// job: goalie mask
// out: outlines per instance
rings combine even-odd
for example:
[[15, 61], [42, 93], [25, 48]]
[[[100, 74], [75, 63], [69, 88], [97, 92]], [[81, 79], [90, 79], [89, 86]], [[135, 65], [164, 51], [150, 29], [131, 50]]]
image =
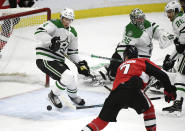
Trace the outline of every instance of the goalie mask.
[[136, 47], [132, 45], [128, 45], [123, 53], [124, 59], [127, 57], [128, 59], [137, 58], [138, 58], [138, 51]]
[[181, 7], [180, 3], [179, 3], [176, 1], [172, 1], [170, 2], [166, 5], [165, 10], [167, 17], [171, 20], [169, 21], [173, 21], [173, 20], [177, 14], [181, 11]]
[[130, 18], [131, 22], [139, 28], [142, 29], [144, 29], [144, 26], [145, 14], [142, 12], [143, 11], [137, 8], [135, 9], [133, 9], [130, 14]]

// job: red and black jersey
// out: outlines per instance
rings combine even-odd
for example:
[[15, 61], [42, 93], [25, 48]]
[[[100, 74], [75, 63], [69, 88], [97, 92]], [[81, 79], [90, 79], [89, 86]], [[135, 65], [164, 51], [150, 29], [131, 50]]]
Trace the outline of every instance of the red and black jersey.
[[167, 74], [160, 69], [160, 67], [155, 64], [148, 59], [146, 58], [133, 58], [135, 59], [130, 59], [124, 62], [118, 67], [116, 76], [115, 80], [113, 84], [113, 88], [112, 90], [116, 89], [121, 83], [125, 83], [126, 81], [130, 80], [131, 77], [136, 76], [140, 77], [143, 81], [144, 85], [142, 89], [144, 89], [149, 80], [149, 76], [153, 76], [155, 77], [163, 83], [164, 87], [168, 88], [168, 85], [170, 88], [171, 83]]
[[0, 0], [0, 9], [14, 8], [16, 8], [18, 3], [19, 3], [20, 0]]

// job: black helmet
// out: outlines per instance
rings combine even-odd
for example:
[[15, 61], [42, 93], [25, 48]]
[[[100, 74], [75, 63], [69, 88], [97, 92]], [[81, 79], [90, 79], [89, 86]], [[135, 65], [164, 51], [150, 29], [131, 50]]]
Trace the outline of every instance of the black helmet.
[[136, 47], [132, 45], [127, 45], [127, 46], [124, 52], [123, 53], [124, 59], [127, 55], [128, 59], [137, 58], [138, 58], [138, 51]]

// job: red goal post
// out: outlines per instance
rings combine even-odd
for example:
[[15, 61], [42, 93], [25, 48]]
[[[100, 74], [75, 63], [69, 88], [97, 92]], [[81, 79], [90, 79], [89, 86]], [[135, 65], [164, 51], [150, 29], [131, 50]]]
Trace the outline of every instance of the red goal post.
[[[6, 9], [0, 10], [0, 38], [7, 40], [7, 38], [8, 38], [11, 37], [11, 34], [14, 28], [15, 29], [23, 28], [25, 27], [38, 25], [44, 23], [46, 21], [51, 19], [51, 12], [50, 8], [17, 8], [13, 8], [9, 9]], [[7, 34], [10, 35], [7, 37], [6, 35], [4, 36], [2, 35], [3, 29], [2, 25], [4, 24], [3, 22], [7, 20], [16, 20], [14, 19], [18, 19], [18, 22], [16, 24], [8, 25], [5, 25], [5, 27], [7, 26], [7, 30], [9, 28], [8, 26], [11, 26], [11, 28]], [[46, 87], [49, 86], [49, 77], [50, 76], [46, 75], [46, 79], [45, 84]]]

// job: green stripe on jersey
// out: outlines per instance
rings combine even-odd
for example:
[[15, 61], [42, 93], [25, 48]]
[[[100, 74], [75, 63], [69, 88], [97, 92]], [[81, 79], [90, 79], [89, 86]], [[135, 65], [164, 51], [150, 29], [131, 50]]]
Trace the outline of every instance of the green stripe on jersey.
[[50, 58], [58, 60], [62, 62], [64, 62], [64, 59], [58, 59], [57, 57], [50, 55], [46, 53], [40, 52], [36, 52], [36, 55], [40, 55], [49, 57]]

